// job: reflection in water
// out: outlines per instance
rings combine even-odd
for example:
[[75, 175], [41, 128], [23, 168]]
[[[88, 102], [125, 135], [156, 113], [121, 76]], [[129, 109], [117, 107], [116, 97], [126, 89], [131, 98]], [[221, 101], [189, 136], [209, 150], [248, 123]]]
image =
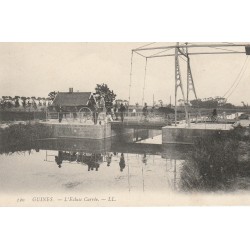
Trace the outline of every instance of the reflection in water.
[[[158, 144], [148, 144], [129, 142], [126, 137], [126, 142], [122, 141], [121, 138], [113, 138], [110, 140], [101, 140], [103, 141], [76, 139], [53, 139], [39, 140], [29, 145], [31, 154], [26, 154], [26, 150], [22, 154], [2, 155], [0, 156], [2, 163], [0, 168], [5, 168], [5, 171], [0, 171], [1, 179], [9, 180], [1, 183], [1, 192], [13, 192], [17, 190], [21, 192], [30, 192], [30, 186], [33, 192], [41, 190], [48, 192], [65, 192], [73, 190], [76, 192], [95, 192], [106, 191], [110, 192], [114, 191], [121, 192], [171, 192], [174, 188], [174, 176], [168, 162], [168, 154], [175, 148], [171, 147], [166, 148]], [[15, 171], [20, 168], [22, 171]]]
[[[93, 170], [95, 169], [97, 172], [100, 165], [100, 162], [103, 162], [103, 158], [102, 154], [98, 154], [92, 153], [93, 154], [88, 153], [76, 152], [58, 151], [58, 155], [55, 156], [55, 161], [59, 168], [63, 167], [62, 166], [63, 161], [65, 161], [71, 163], [79, 163], [86, 164], [88, 167], [88, 171]], [[109, 160], [108, 167], [110, 164], [111, 160], [110, 156], [107, 155], [107, 158], [109, 158], [108, 162]], [[46, 152], [46, 161], [49, 161], [47, 151]]]
[[125, 162], [124, 155], [125, 154], [121, 153], [120, 161], [119, 164], [121, 173], [122, 172], [126, 165]]
[[142, 162], [146, 165], [147, 165], [147, 158], [146, 153], [144, 153], [142, 158]]
[[[250, 189], [250, 173], [249, 154], [245, 155], [239, 152], [250, 152], [249, 139], [237, 141], [232, 137], [222, 138], [218, 135], [214, 138], [210, 137], [206, 141], [202, 140], [196, 142], [195, 146], [177, 145], [162, 145], [161, 141], [155, 142], [157, 137], [153, 137], [153, 141], [150, 133], [136, 131], [135, 135], [102, 140], [66, 139], [45, 139], [18, 145], [10, 151], [19, 152], [0, 156], [1, 165], [0, 166], [1, 192], [9, 192], [18, 190], [23, 191], [37, 191], [41, 190], [51, 192], [65, 192], [69, 189], [80, 192], [116, 191], [133, 192], [158, 192], [162, 194], [177, 191], [208, 191]], [[144, 140], [146, 134], [150, 135], [148, 139]], [[3, 152], [7, 152], [2, 144]]]
[[63, 152], [62, 151], [58, 151], [58, 156], [55, 156], [55, 160], [59, 168], [61, 168], [61, 165], [63, 161]]
[[107, 163], [107, 167], [108, 165], [109, 167], [112, 161], [112, 153], [107, 153], [106, 159]]

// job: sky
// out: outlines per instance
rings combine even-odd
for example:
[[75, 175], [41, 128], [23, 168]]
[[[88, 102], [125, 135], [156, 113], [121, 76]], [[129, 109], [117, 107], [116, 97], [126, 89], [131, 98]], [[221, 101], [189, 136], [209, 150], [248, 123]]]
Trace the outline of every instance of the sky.
[[[68, 91], [69, 87], [73, 87], [74, 91], [94, 91], [96, 84], [106, 83], [117, 95], [117, 99], [129, 99], [129, 92], [131, 60], [131, 50], [147, 44], [149, 42], [143, 43], [0, 43], [0, 81], [1, 91], [0, 96], [6, 95], [9, 96], [26, 96], [47, 97], [48, 93], [52, 91], [56, 91], [63, 92]], [[223, 96], [234, 82], [237, 86], [228, 100], [230, 102], [234, 104], [241, 105], [241, 101], [250, 104], [250, 59], [245, 63], [246, 69], [239, 82], [235, 81], [241, 70], [246, 58], [245, 54], [232, 55], [207, 55], [191, 56], [191, 66], [195, 85], [198, 98], [203, 98], [219, 96]], [[144, 101], [151, 105], [153, 101], [163, 100], [164, 105], [170, 103], [170, 99], [174, 103], [174, 89], [175, 83], [174, 78], [175, 74], [173, 57], [148, 58], [145, 84]], [[131, 104], [142, 103], [143, 97], [144, 76], [145, 70], [145, 59], [139, 55], [133, 54], [133, 60], [131, 90]], [[182, 77], [184, 88], [186, 92], [186, 66], [184, 61], [180, 60]], [[147, 46], [151, 47], [174, 44], [166, 43], [156, 43], [152, 45]], [[183, 99], [179, 89], [177, 99]], [[191, 92], [190, 99], [195, 98]]]

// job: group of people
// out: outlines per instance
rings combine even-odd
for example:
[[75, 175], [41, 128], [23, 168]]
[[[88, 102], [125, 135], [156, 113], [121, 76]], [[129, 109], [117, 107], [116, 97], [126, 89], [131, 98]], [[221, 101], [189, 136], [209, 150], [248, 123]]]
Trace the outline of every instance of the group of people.
[[58, 155], [56, 156], [55, 157], [55, 161], [60, 169], [62, 166], [63, 161], [65, 161], [83, 163], [87, 164], [88, 168], [88, 171], [93, 170], [95, 169], [97, 172], [100, 165], [99, 161], [100, 162], [102, 158], [102, 155], [100, 154], [85, 154], [77, 152], [68, 152], [58, 151]]
[[111, 115], [113, 119], [118, 120], [119, 120], [119, 114], [121, 119], [122, 123], [124, 120], [124, 116], [127, 109], [123, 103], [120, 104], [120, 108], [119, 106], [116, 102], [113, 108], [113, 111], [111, 108]]
[[[94, 154], [89, 154], [77, 152], [68, 152], [58, 151], [58, 155], [56, 156], [55, 157], [55, 161], [59, 168], [63, 167], [62, 166], [63, 161], [75, 162], [82, 163], [86, 164], [88, 167], [88, 171], [94, 171], [92, 170], [98, 171], [100, 164], [103, 160], [103, 158], [102, 154], [98, 154], [92, 153]], [[124, 155], [122, 152], [120, 158], [119, 163], [120, 171], [122, 172], [126, 165]], [[108, 168], [111, 165], [113, 154], [109, 152], [106, 156], [106, 160]], [[115, 151], [114, 153], [115, 157], [117, 154]]]
[[121, 120], [123, 123], [125, 114], [127, 108], [122, 102], [120, 105], [116, 102], [112, 105], [106, 105], [103, 97], [102, 96], [98, 104], [93, 101], [91, 101], [90, 100], [89, 105], [93, 113], [93, 118], [94, 124], [97, 124], [98, 120], [98, 117], [100, 113], [104, 113], [109, 121], [118, 120], [119, 120], [119, 115]]

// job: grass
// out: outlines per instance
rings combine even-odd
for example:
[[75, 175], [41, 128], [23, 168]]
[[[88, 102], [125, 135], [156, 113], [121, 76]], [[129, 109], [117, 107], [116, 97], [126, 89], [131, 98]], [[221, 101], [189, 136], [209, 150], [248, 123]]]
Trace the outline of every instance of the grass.
[[211, 136], [207, 136], [197, 139], [188, 157], [188, 160], [184, 162], [181, 172], [180, 188], [184, 191], [207, 191], [230, 190], [236, 189], [237, 183], [242, 183], [244, 179], [248, 182], [247, 178], [250, 177], [250, 161], [247, 157], [243, 158], [250, 146], [250, 140], [248, 130], [242, 127], [238, 127], [226, 135], [224, 134], [219, 134]]

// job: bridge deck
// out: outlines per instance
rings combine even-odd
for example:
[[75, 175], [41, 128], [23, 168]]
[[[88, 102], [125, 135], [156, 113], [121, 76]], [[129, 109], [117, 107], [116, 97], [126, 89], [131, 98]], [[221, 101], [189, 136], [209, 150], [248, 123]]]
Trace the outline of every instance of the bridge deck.
[[115, 121], [111, 122], [111, 127], [112, 129], [119, 128], [130, 128], [147, 129], [151, 129], [160, 130], [165, 126], [170, 125], [169, 122], [157, 121], [152, 122], [150, 121], [123, 121], [125, 122], [118, 121]]

